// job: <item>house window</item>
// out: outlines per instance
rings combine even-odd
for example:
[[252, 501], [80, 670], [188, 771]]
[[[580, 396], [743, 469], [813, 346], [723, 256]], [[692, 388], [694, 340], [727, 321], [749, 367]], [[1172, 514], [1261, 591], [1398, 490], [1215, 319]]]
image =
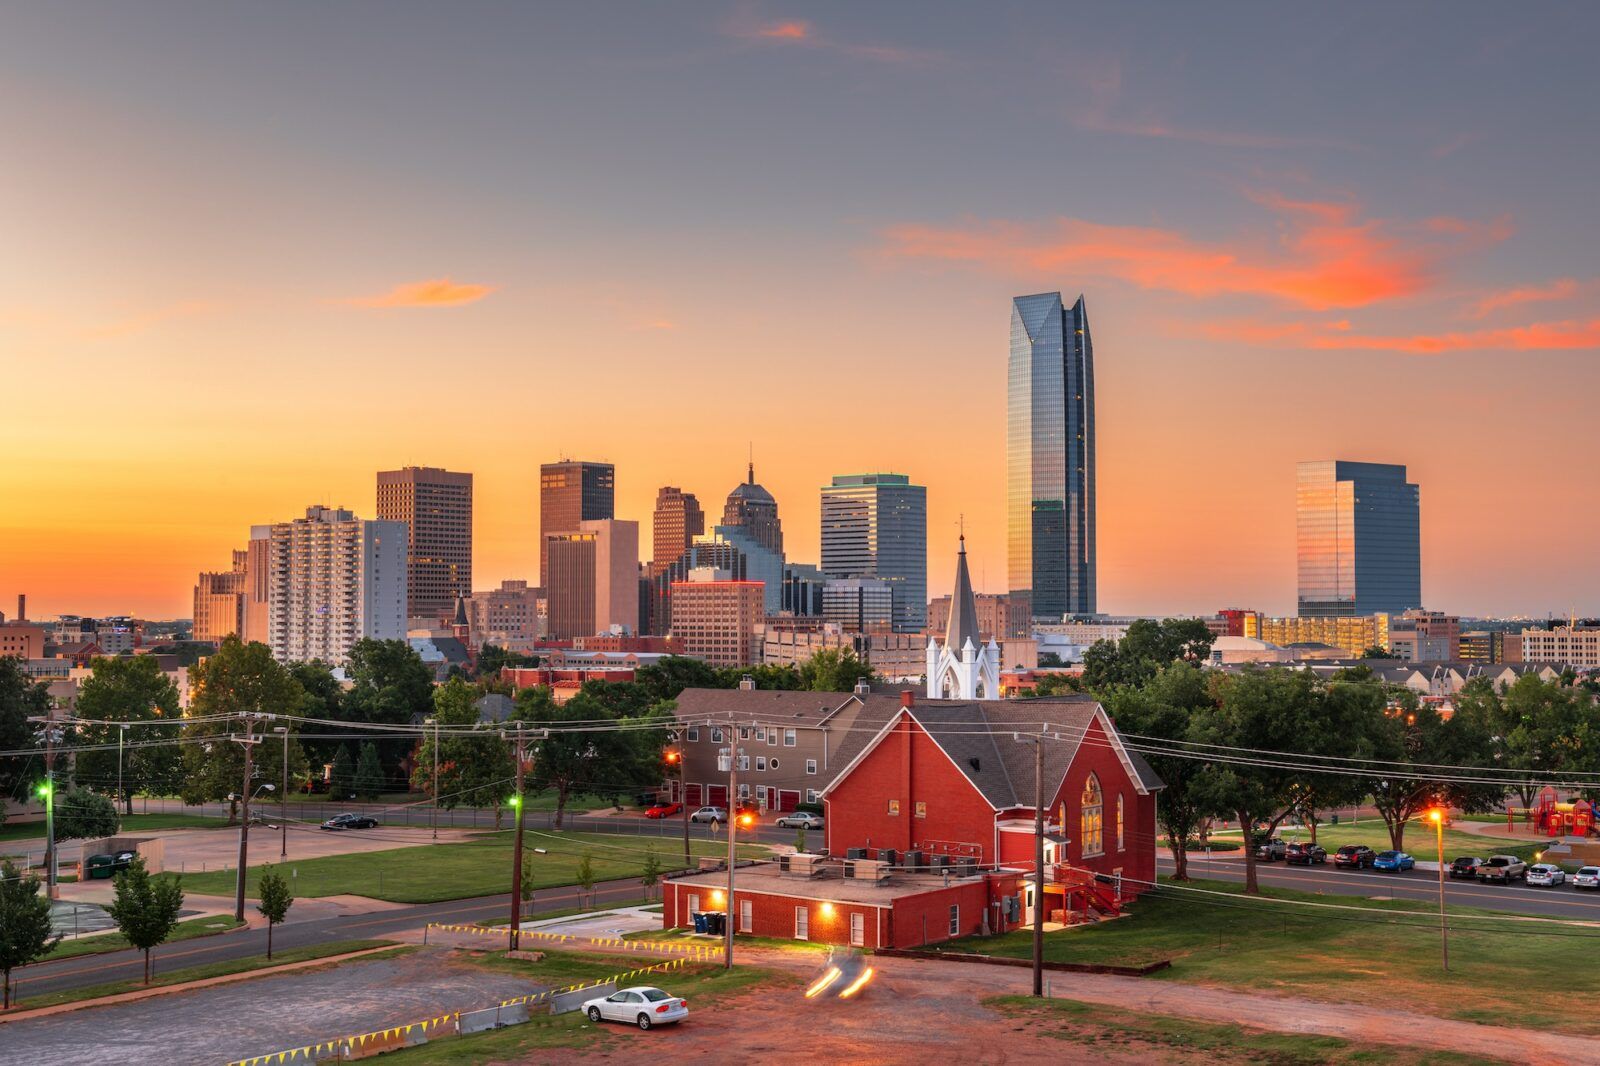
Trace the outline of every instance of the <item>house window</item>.
[[761, 756], [756, 756], [755, 761], [755, 768], [759, 771], [765, 771], [767, 768], [767, 762], [765, 757]]
[[753, 901], [749, 899], [740, 899], [739, 904], [739, 930], [743, 933], [753, 933]]
[[1092, 773], [1086, 778], [1080, 801], [1080, 837], [1081, 855], [1085, 857], [1103, 855], [1103, 795], [1097, 776]]
[[798, 905], [795, 909], [795, 931], [794, 938], [798, 940], [808, 940], [808, 908]]
[[779, 741], [779, 731], [775, 726], [768, 731], [767, 739], [769, 746], [777, 746]]
[[751, 732], [749, 727], [739, 727], [739, 736], [741, 740], [746, 740], [750, 738], [750, 734]]
[[890, 816], [898, 816], [900, 812], [900, 804], [898, 799], [888, 799], [887, 812]]
[[711, 742], [721, 744], [724, 740], [724, 736], [721, 728], [713, 728], [711, 732]]
[[819, 798], [819, 794], [816, 790], [808, 789], [806, 792], [806, 803], [817, 803]]
[[954, 937], [958, 936], [960, 928], [959, 905], [951, 905], [949, 909], [949, 925], [948, 930], [949, 936]]
[[916, 801], [914, 809], [914, 816], [918, 818], [925, 818], [927, 814], [927, 806], [925, 801]]
[[784, 731], [784, 746], [792, 747], [796, 745], [796, 731], [791, 728]]
[[817, 772], [817, 763], [815, 759], [808, 759], [806, 762], [806, 773], [809, 775], [815, 775]]
[[850, 944], [855, 947], [865, 947], [864, 928], [864, 915], [860, 913], [850, 913]]
[[765, 739], [765, 729], [761, 727], [757, 727], [754, 732], [754, 739], [758, 742]]
[[750, 756], [746, 755], [739, 755], [739, 771], [748, 771], [750, 767]]
[[1125, 814], [1124, 797], [1119, 792], [1116, 805], [1116, 828], [1117, 850], [1122, 853], [1125, 843]]
[[768, 791], [766, 786], [757, 786], [756, 793], [758, 802], [764, 809], [767, 802], [767, 795]]
[[776, 771], [779, 767], [779, 761], [775, 756], [769, 760], [769, 769]]
[[693, 914], [700, 911], [700, 898], [698, 894], [687, 894], [687, 902], [688, 912], [691, 917], [691, 923]]
[[690, 728], [687, 732], [687, 740], [690, 742], [699, 742], [699, 732], [698, 728]]

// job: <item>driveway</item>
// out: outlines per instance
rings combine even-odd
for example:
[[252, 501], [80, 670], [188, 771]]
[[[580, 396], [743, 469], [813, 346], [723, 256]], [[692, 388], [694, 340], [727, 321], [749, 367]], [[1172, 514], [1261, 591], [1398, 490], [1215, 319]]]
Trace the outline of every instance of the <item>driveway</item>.
[[218, 1063], [410, 1022], [449, 1011], [475, 1009], [540, 988], [531, 978], [479, 969], [453, 962], [442, 952], [426, 951], [413, 955], [288, 974], [0, 1025], [0, 1062], [26, 1062], [34, 1066], [67, 1066], [88, 1062]]

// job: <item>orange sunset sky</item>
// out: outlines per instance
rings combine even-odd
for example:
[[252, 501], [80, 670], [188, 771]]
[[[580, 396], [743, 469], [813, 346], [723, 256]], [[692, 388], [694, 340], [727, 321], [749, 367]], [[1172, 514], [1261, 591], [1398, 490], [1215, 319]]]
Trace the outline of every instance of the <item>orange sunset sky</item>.
[[439, 9], [351, 4], [326, 8], [14, 7], [0, 15], [0, 611], [26, 591], [35, 618], [69, 612], [188, 616], [196, 571], [225, 568], [252, 524], [286, 520], [317, 501], [373, 515], [375, 470], [411, 463], [476, 474], [476, 586], [537, 574], [537, 465], [564, 455], [616, 463], [619, 517], [647, 521], [659, 485], [683, 485], [715, 515], [753, 448], [758, 479], [778, 497], [790, 559], [817, 561], [819, 489], [833, 473], [893, 470], [929, 486], [930, 593], [949, 591], [958, 517], [964, 513], [975, 581], [1004, 590], [1004, 387], [1010, 297], [1055, 289], [1087, 298], [1097, 358], [1100, 608], [1109, 613], [1206, 612], [1227, 606], [1293, 611], [1294, 463], [1329, 457], [1405, 463], [1421, 488], [1426, 603], [1470, 616], [1600, 610], [1595, 554], [1600, 324], [1593, 68], [1580, 9], [1531, 36], [1508, 35], [1494, 7], [1385, 9], [1386, 33], [1249, 10], [936, 7], [915, 21], [861, 5], [648, 5], [622, 23], [603, 7]]

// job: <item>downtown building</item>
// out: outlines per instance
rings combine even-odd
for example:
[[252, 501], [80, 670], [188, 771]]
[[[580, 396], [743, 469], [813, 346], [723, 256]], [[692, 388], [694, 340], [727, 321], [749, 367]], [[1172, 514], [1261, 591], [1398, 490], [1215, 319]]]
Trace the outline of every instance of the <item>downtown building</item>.
[[921, 632], [926, 624], [927, 594], [927, 510], [925, 486], [911, 484], [907, 475], [888, 473], [834, 475], [830, 485], [821, 489], [821, 569], [832, 579], [875, 579], [886, 584], [893, 594], [891, 626], [898, 632]]
[[1421, 607], [1419, 489], [1407, 480], [1406, 466], [1335, 460], [1300, 462], [1296, 482], [1298, 612], [1300, 616], [1364, 616], [1382, 613], [1398, 614]]
[[540, 474], [540, 581], [547, 586], [546, 553], [551, 535], [578, 531], [584, 522], [614, 519], [615, 501], [615, 469], [612, 464], [564, 459], [556, 463], [542, 464]]
[[1096, 454], [1093, 353], [1084, 299], [1065, 307], [1059, 291], [1014, 298], [1012, 306], [1007, 383], [1007, 558], [1010, 595], [1032, 618], [1058, 620], [1071, 616], [1092, 616], [1097, 610], [1096, 518]]
[[685, 580], [673, 582], [671, 590], [672, 612], [671, 638], [686, 656], [702, 660], [713, 666], [723, 667], [751, 665], [759, 661], [758, 630], [764, 618], [764, 587], [762, 582], [733, 579], [728, 571], [704, 567], [691, 570]]
[[581, 521], [577, 530], [545, 535], [543, 546], [547, 578], [545, 587], [548, 639], [569, 640], [615, 630], [637, 635], [639, 619], [638, 522], [608, 519]]
[[358, 519], [348, 510], [312, 505], [303, 518], [252, 529], [252, 542], [265, 541], [266, 642], [279, 662], [299, 662], [320, 659], [336, 666], [345, 662], [352, 647], [361, 639], [402, 640], [406, 638], [406, 565], [407, 529], [402, 522]]
[[377, 518], [381, 520], [403, 522], [408, 528], [407, 567], [407, 616], [437, 622], [453, 612], [457, 598], [472, 595], [473, 475], [429, 467], [410, 466], [397, 470], [376, 473]]
[[504, 580], [498, 589], [475, 592], [464, 601], [471, 647], [478, 648], [490, 644], [522, 654], [530, 654], [546, 634], [545, 594], [542, 589], [530, 586], [526, 580]]
[[234, 550], [231, 571], [200, 572], [193, 593], [193, 640], [218, 644], [230, 635], [237, 635], [246, 640], [246, 602], [249, 589], [248, 550]]

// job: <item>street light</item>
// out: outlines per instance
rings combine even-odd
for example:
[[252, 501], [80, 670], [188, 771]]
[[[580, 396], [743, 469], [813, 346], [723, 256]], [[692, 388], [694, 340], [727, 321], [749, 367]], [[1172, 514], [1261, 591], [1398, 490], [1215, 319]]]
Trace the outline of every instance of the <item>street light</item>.
[[1439, 904], [1441, 927], [1442, 968], [1448, 972], [1448, 939], [1445, 894], [1445, 870], [1442, 837], [1444, 817], [1444, 811], [1439, 808], [1433, 808], [1428, 813], [1429, 820], [1434, 824], [1436, 831], [1438, 868]]
[[56, 898], [56, 853], [53, 818], [53, 781], [47, 780], [37, 787], [37, 793], [45, 802], [47, 824], [46, 873], [47, 897], [52, 899]]

